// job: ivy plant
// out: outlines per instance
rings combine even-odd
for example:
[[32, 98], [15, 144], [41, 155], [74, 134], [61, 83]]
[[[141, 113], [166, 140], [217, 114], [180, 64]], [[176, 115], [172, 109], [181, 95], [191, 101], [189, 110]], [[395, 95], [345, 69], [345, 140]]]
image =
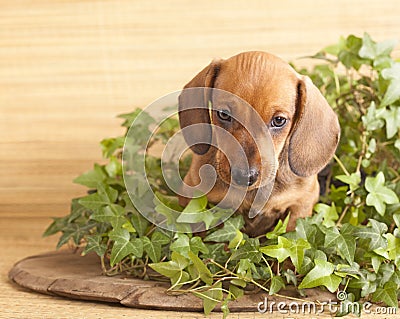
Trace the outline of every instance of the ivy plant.
[[[218, 304], [226, 316], [229, 312], [229, 302], [250, 292], [263, 291], [270, 295], [277, 295], [288, 285], [296, 286], [302, 296], [306, 294], [305, 289], [319, 287], [331, 292], [346, 291], [350, 301], [372, 301], [394, 307], [398, 306], [400, 282], [400, 209], [399, 199], [400, 187], [400, 62], [393, 60], [390, 54], [396, 43], [392, 41], [376, 43], [367, 33], [362, 38], [351, 35], [311, 56], [317, 62], [311, 70], [304, 69], [299, 72], [310, 76], [339, 116], [342, 132], [341, 140], [333, 161], [321, 176], [321, 188], [323, 193], [312, 217], [297, 220], [296, 231], [286, 233], [287, 219], [279, 222], [273, 230], [257, 238], [251, 238], [241, 231], [244, 224], [243, 218], [235, 213], [221, 226], [208, 229], [200, 235], [195, 233], [175, 233], [158, 228], [139, 213], [129, 199], [123, 180], [121, 156], [125, 136], [105, 139], [101, 143], [102, 152], [108, 162], [104, 165], [94, 164], [94, 168], [73, 180], [89, 188], [88, 195], [72, 200], [70, 215], [54, 219], [44, 235], [61, 234], [57, 248], [69, 243], [82, 249], [82, 255], [92, 252], [99, 256], [104, 274], [109, 275], [124, 273], [143, 279], [168, 280], [170, 284], [167, 294], [191, 293], [202, 300], [205, 314], [209, 314]], [[168, 190], [159, 168], [160, 158], [148, 155], [145, 165], [158, 201], [162, 201], [167, 206], [181, 211], [185, 222], [213, 221], [213, 216], [200, 215], [211, 207], [205, 196], [191, 200], [187, 208], [179, 207], [177, 197]], [[175, 118], [167, 121], [155, 132], [154, 140], [164, 144], [179, 128], [179, 121]], [[124, 127], [128, 128], [142, 110], [138, 109], [131, 113], [121, 115]], [[188, 168], [191, 158], [184, 158], [180, 164], [182, 176]], [[148, 115], [142, 129], [147, 129], [154, 120]], [[164, 206], [156, 205], [155, 210], [162, 214]], [[134, 142], [139, 145], [143, 142], [138, 135]]]

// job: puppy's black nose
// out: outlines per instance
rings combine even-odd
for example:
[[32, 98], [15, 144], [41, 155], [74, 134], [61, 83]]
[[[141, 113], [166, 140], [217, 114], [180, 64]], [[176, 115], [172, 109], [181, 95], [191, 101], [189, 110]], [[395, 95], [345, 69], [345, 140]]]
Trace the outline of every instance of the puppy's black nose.
[[245, 170], [238, 168], [232, 168], [231, 172], [233, 180], [237, 185], [244, 186], [249, 186], [253, 185], [256, 181], [258, 177], [259, 173], [256, 169]]

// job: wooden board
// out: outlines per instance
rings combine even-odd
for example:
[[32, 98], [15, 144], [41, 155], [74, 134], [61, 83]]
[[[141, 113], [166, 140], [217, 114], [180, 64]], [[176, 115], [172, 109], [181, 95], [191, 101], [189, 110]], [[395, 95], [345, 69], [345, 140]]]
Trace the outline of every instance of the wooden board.
[[[102, 275], [98, 257], [92, 253], [83, 257], [76, 253], [65, 250], [28, 257], [17, 263], [9, 272], [9, 279], [21, 286], [45, 294], [81, 300], [86, 300], [121, 304], [128, 307], [147, 309], [157, 309], [181, 311], [203, 311], [202, 303], [200, 299], [190, 294], [170, 295], [166, 293], [169, 285], [163, 282], [143, 280], [121, 276], [109, 277]], [[236, 312], [252, 312], [257, 311], [257, 305], [267, 297], [269, 302], [284, 302], [288, 304], [292, 301], [281, 297], [271, 296], [261, 292], [254, 294], [248, 294], [229, 304], [230, 310]], [[335, 299], [333, 295], [323, 291], [310, 289], [307, 293], [307, 300], [311, 301]], [[301, 297], [293, 290], [286, 290], [283, 294], [293, 297]], [[220, 311], [219, 306], [215, 310]]]

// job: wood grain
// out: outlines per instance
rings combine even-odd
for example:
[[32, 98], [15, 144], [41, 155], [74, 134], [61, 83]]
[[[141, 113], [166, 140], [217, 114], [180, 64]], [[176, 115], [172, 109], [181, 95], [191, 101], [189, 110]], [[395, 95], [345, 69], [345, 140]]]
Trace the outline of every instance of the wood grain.
[[[99, 258], [96, 254], [92, 253], [82, 257], [76, 250], [63, 249], [57, 252], [51, 252], [38, 255], [30, 256], [18, 262], [9, 272], [9, 279], [21, 286], [45, 294], [66, 297], [72, 299], [99, 301], [111, 303], [117, 303], [129, 307], [143, 309], [153, 309], [195, 312], [203, 311], [202, 302], [192, 294], [167, 294], [166, 291], [170, 286], [167, 282], [153, 281], [127, 277], [123, 275], [111, 277], [102, 275]], [[263, 302], [266, 296], [264, 291], [250, 294], [246, 294], [241, 298], [231, 302], [229, 306], [232, 311], [241, 312], [254, 312], [259, 302]], [[306, 301], [317, 304], [318, 300], [336, 300], [335, 294], [315, 288], [304, 290]], [[278, 310], [276, 306], [280, 302], [288, 304], [293, 301], [281, 296], [267, 296], [274, 312]], [[281, 291], [281, 295], [291, 297], [302, 298], [293, 286]], [[215, 311], [221, 311], [221, 306], [217, 305]]]
[[[361, 35], [366, 30], [377, 40], [392, 38], [400, 39], [400, 2], [395, 0], [351, 1], [285, 1], [190, 1], [164, 0], [151, 1], [117, 0], [113, 1], [75, 0], [0, 0], [0, 241], [3, 253], [0, 259], [0, 318], [25, 318], [28, 312], [30, 318], [85, 318], [139, 316], [149, 318], [171, 317], [198, 318], [203, 316], [183, 313], [139, 312], [101, 305], [56, 299], [29, 293], [10, 284], [5, 276], [13, 263], [26, 256], [53, 249], [57, 238], [41, 239], [41, 234], [50, 221], [50, 216], [62, 216], [67, 212], [71, 198], [84, 194], [84, 188], [71, 182], [74, 177], [91, 168], [94, 161], [102, 161], [98, 143], [102, 138], [122, 134], [116, 114], [130, 111], [137, 106], [143, 107], [163, 95], [179, 89], [214, 57], [227, 57], [245, 50], [265, 50], [302, 65], [309, 65], [310, 61], [296, 58], [314, 53], [321, 48], [338, 40], [339, 36], [351, 33]], [[400, 51], [398, 46], [393, 55], [400, 58]]]

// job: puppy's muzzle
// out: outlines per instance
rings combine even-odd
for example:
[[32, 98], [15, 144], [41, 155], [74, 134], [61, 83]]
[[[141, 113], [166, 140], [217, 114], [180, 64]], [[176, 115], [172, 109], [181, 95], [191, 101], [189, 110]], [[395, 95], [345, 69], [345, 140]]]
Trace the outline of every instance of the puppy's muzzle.
[[238, 185], [239, 186], [250, 186], [252, 185], [257, 181], [259, 174], [258, 170], [253, 168], [246, 169], [242, 169], [237, 167], [233, 167], [231, 170], [231, 175], [234, 183]]

